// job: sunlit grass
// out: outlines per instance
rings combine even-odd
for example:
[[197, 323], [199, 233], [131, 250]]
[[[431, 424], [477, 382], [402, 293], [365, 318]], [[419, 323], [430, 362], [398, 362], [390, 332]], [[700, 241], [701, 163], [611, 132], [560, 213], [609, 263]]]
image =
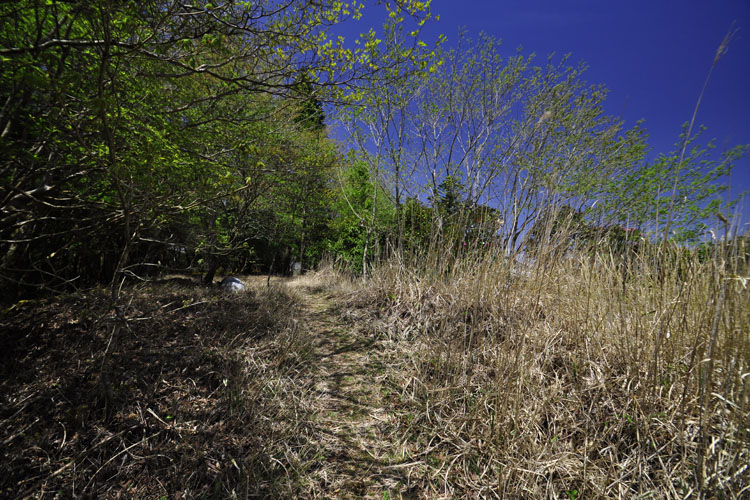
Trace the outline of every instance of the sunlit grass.
[[595, 242], [584, 250], [560, 252], [560, 239], [536, 249], [536, 259], [525, 265], [489, 251], [431, 250], [404, 260], [394, 258], [380, 263], [361, 289], [359, 298], [385, 317], [375, 326], [393, 342], [394, 353], [389, 362], [403, 401], [412, 407], [414, 421], [404, 425], [403, 440], [421, 444], [415, 450], [431, 470], [433, 494], [457, 498], [473, 495], [513, 498], [578, 498], [695, 498], [699, 497], [742, 498], [750, 492], [749, 372], [750, 358], [750, 294], [743, 279], [749, 270], [744, 243], [716, 244], [708, 256], [680, 247], [644, 245], [625, 262], [623, 256]]

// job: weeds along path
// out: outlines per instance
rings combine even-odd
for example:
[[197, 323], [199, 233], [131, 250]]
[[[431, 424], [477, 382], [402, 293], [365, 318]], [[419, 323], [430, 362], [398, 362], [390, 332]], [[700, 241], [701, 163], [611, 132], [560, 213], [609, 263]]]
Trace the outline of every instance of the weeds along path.
[[416, 464], [409, 462], [397, 431], [399, 420], [404, 418], [387, 398], [386, 380], [389, 376], [384, 343], [379, 342], [374, 333], [343, 320], [336, 311], [334, 298], [321, 286], [309, 286], [304, 279], [290, 281], [288, 285], [300, 294], [305, 308], [300, 326], [311, 332], [313, 349], [310, 358], [310, 443], [316, 451], [315, 463], [311, 463], [300, 478], [300, 488], [313, 498], [418, 498], [420, 473], [413, 469]]

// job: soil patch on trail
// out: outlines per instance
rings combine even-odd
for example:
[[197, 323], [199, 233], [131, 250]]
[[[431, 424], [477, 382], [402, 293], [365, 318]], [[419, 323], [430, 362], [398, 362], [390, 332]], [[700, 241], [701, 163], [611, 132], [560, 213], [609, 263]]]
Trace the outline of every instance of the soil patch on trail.
[[413, 448], [400, 433], [409, 417], [399, 403], [399, 389], [393, 384], [388, 361], [388, 344], [369, 323], [355, 316], [341, 314], [345, 311], [351, 314], [351, 309], [340, 307], [346, 298], [308, 281], [301, 279], [289, 283], [290, 288], [297, 291], [303, 306], [301, 315], [305, 326], [311, 333], [313, 351], [309, 359], [308, 385], [309, 409], [309, 444], [316, 449], [316, 459], [299, 479], [302, 495], [313, 498], [420, 498], [424, 479], [423, 471], [419, 471], [421, 461], [413, 461]]

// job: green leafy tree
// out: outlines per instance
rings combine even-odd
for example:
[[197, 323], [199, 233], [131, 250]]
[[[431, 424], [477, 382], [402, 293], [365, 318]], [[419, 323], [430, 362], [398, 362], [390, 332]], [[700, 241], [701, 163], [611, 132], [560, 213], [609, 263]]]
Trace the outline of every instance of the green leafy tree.
[[[349, 144], [362, 160], [367, 162], [372, 176], [389, 189], [383, 192], [377, 189], [370, 191], [374, 198], [370, 204], [372, 212], [363, 218], [370, 235], [374, 235], [378, 219], [379, 195], [388, 195], [396, 210], [396, 246], [400, 251], [403, 241], [403, 222], [401, 208], [405, 199], [416, 194], [412, 180], [416, 165], [415, 153], [409, 148], [410, 114], [409, 107], [427, 75], [434, 71], [440, 63], [434, 50], [428, 50], [426, 44], [418, 39], [418, 30], [407, 32], [397, 11], [391, 11], [389, 17], [397, 23], [383, 25], [383, 40], [377, 40], [371, 55], [370, 65], [385, 72], [389, 76], [386, 82], [375, 81], [352, 95], [347, 101], [347, 106], [340, 108], [339, 118], [347, 130]], [[363, 250], [363, 262], [367, 260], [369, 236]], [[445, 39], [439, 37], [438, 45]]]
[[498, 40], [482, 34], [476, 42], [459, 33], [458, 49], [438, 50], [431, 65], [401, 91], [388, 90], [386, 96], [376, 93], [370, 98], [366, 111], [352, 114], [353, 141], [375, 161], [372, 167], [397, 202], [401, 191], [414, 196], [424, 192], [433, 203], [438, 233], [449, 228], [443, 219], [446, 205], [456, 205], [453, 194], [437, 203], [453, 187], [463, 186], [461, 214], [455, 225], [459, 234], [469, 226], [472, 209], [481, 205], [498, 209], [500, 221], [493, 221], [507, 251], [517, 251], [522, 237], [540, 216], [552, 207], [566, 204], [584, 206], [599, 195], [610, 180], [626, 171], [640, 160], [644, 149], [642, 132], [637, 128], [624, 134], [619, 121], [603, 113], [602, 106], [607, 91], [602, 87], [586, 85], [582, 78], [584, 66], [568, 67], [566, 57], [556, 63], [551, 57], [544, 66], [532, 66], [533, 59], [518, 54], [503, 60]]
[[427, 251], [433, 243], [432, 239], [434, 219], [434, 213], [432, 208], [424, 204], [414, 197], [410, 197], [405, 202], [402, 208], [402, 216], [404, 231], [404, 245], [405, 249], [417, 254]]
[[661, 232], [666, 226], [670, 208], [673, 212], [670, 223], [672, 236], [677, 242], [695, 242], [704, 235], [709, 223], [716, 220], [716, 214], [729, 212], [737, 201], [726, 199], [727, 185], [722, 183], [731, 175], [733, 164], [745, 155], [749, 146], [735, 146], [717, 156], [711, 152], [715, 149], [713, 142], [703, 145], [697, 144], [698, 134], [686, 140], [686, 129], [684, 129], [678, 147], [685, 143], [686, 151], [680, 163], [680, 154], [676, 151], [666, 154], [659, 154], [653, 161], [639, 163], [612, 180], [603, 191], [602, 203], [592, 211], [592, 216], [601, 218], [609, 222], [631, 227], [636, 227], [653, 234]]
[[[338, 174], [339, 185], [335, 192], [334, 205], [334, 214], [331, 226], [333, 235], [328, 244], [328, 251], [346, 260], [355, 272], [365, 272], [369, 263], [373, 256], [373, 248], [383, 244], [385, 239], [393, 230], [395, 218], [395, 208], [386, 195], [376, 176], [371, 171], [369, 162], [362, 160], [350, 154], [348, 167], [340, 170]], [[375, 214], [374, 222], [369, 218]]]
[[[372, 30], [362, 36], [358, 46], [330, 34], [333, 26], [361, 16], [364, 6], [358, 3], [326, 1], [200, 2], [129, 1], [95, 0], [87, 3], [27, 0], [0, 4], [0, 142], [5, 155], [0, 162], [0, 210], [0, 274], [9, 286], [73, 287], [110, 279], [115, 300], [125, 277], [139, 275], [162, 253], [188, 242], [208, 256], [247, 238], [233, 229], [268, 182], [280, 183], [284, 155], [256, 154], [255, 148], [273, 141], [274, 116], [306, 103], [308, 116], [318, 106], [313, 99], [340, 101], [344, 95], [389, 75], [370, 64], [379, 43]], [[430, 16], [427, 3], [406, 0], [385, 3], [393, 14], [388, 25], [413, 22], [418, 30]], [[245, 200], [228, 214], [221, 200], [232, 200], [237, 195]], [[269, 123], [267, 130], [257, 130], [256, 123]]]

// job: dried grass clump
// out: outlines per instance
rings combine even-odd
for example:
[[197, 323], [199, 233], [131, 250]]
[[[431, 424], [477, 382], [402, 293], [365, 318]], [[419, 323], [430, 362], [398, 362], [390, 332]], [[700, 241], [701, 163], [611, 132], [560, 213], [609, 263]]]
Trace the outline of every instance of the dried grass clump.
[[[314, 453], [306, 447], [301, 421], [304, 395], [294, 381], [309, 349], [307, 334], [297, 327], [298, 300], [280, 287], [265, 288], [265, 283], [253, 293], [228, 294], [196, 286], [168, 284], [143, 285], [124, 291], [130, 302], [113, 314], [106, 293], [93, 293], [85, 297], [18, 303], [0, 317], [2, 361], [0, 365], [0, 442], [0, 497], [111, 498], [222, 498], [260, 496], [290, 497], [295, 494], [294, 477]], [[111, 336], [118, 321], [123, 325], [117, 336]]]
[[[406, 266], [394, 261], [380, 264], [362, 292], [363, 300], [386, 318], [379, 328], [394, 344], [390, 384], [400, 388], [399, 405], [408, 405], [414, 417], [399, 431], [431, 479], [426, 496], [448, 498], [488, 497], [511, 498], [744, 498], [750, 495], [750, 372], [750, 292], [739, 277], [748, 270], [743, 254], [730, 247], [720, 246], [708, 261], [686, 250], [651, 246], [626, 262], [605, 250], [553, 258], [541, 251], [532, 265], [521, 265], [497, 255], [425, 256]], [[423, 262], [446, 263], [431, 268]]]
[[357, 279], [355, 275], [348, 267], [345, 263], [335, 260], [330, 257], [325, 257], [318, 265], [316, 269], [297, 277], [287, 284], [293, 288], [300, 288], [305, 292], [312, 294], [323, 293], [330, 296], [334, 295], [338, 296], [351, 295], [357, 288]]

